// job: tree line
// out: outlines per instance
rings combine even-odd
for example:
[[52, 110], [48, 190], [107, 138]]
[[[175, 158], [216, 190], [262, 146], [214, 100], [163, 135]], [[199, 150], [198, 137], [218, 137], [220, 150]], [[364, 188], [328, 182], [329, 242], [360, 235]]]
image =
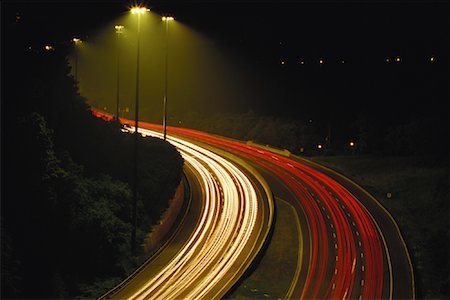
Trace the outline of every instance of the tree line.
[[448, 155], [448, 119], [445, 115], [426, 116], [412, 115], [402, 121], [394, 122], [387, 122], [378, 116], [360, 113], [346, 126], [342, 126], [335, 121], [303, 119], [270, 115], [263, 115], [253, 111], [210, 114], [204, 114], [193, 111], [180, 114], [178, 126], [188, 127], [244, 141], [251, 140], [255, 142], [289, 150], [295, 154], [311, 156], [318, 155], [356, 155], [361, 154], [407, 156], [430, 156], [442, 158]]
[[[71, 75], [67, 59], [67, 47], [53, 51], [30, 51], [27, 45], [27, 31], [16, 24], [7, 25], [4, 71], [8, 76], [2, 97], [2, 204], [1, 217], [2, 273], [1, 298], [94, 298], [111, 288], [135, 268], [139, 257], [130, 252], [131, 231], [133, 160], [133, 135], [121, 132], [121, 125], [117, 122], [108, 122], [93, 116], [84, 98], [79, 95], [76, 83]], [[139, 138], [138, 197], [138, 220], [137, 241], [142, 240], [153, 224], [157, 223], [181, 180], [183, 163], [181, 155], [171, 144], [156, 138]]]

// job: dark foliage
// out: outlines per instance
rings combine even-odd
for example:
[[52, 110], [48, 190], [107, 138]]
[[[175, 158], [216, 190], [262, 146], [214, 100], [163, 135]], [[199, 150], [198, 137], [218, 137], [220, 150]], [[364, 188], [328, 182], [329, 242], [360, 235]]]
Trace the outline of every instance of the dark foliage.
[[[116, 122], [107, 122], [92, 115], [84, 99], [78, 94], [76, 84], [71, 76], [66, 57], [67, 45], [61, 45], [54, 51], [30, 51], [26, 45], [27, 31], [19, 25], [6, 23], [6, 32], [4, 69], [7, 76], [2, 95], [2, 257], [2, 298], [55, 298], [98, 297], [135, 267], [135, 259], [130, 251], [132, 187], [132, 166], [133, 135], [120, 132], [121, 125]], [[151, 225], [158, 221], [181, 179], [183, 161], [180, 155], [172, 145], [159, 139], [139, 138], [138, 223], [138, 240], [142, 238]]]
[[[259, 143], [286, 149], [296, 154], [312, 155], [349, 154], [367, 154], [408, 156], [415, 155], [422, 156], [426, 155], [440, 159], [448, 157], [448, 116], [440, 114], [433, 117], [425, 116], [415, 116], [406, 121], [388, 125], [374, 116], [360, 114], [351, 128], [344, 132], [337, 132], [334, 126], [322, 121], [305, 120], [268, 116], [261, 116], [251, 111], [246, 113], [238, 113], [218, 114], [210, 116], [204, 116], [194, 112], [187, 113], [183, 116], [181, 125], [240, 140], [250, 140]], [[349, 141], [354, 141], [355, 147], [349, 147]], [[321, 150], [316, 146], [322, 145]]]

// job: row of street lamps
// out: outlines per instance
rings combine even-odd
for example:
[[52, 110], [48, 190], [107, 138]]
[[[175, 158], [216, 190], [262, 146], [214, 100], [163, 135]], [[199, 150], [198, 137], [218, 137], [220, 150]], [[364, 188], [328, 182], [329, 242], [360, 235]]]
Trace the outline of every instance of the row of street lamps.
[[[137, 193], [138, 171], [138, 127], [139, 105], [139, 94], [140, 72], [140, 29], [141, 15], [145, 14], [150, 9], [140, 6], [131, 8], [130, 13], [137, 16], [137, 44], [136, 67], [135, 108], [134, 150], [133, 183], [133, 196], [132, 219], [133, 227], [131, 237], [131, 248], [134, 254], [136, 249], [137, 208]], [[174, 18], [170, 16], [164, 16], [161, 18], [166, 24], [165, 28], [166, 34], [165, 72], [163, 118], [163, 132], [164, 140], [166, 140], [167, 114], [168, 65], [168, 52], [169, 46], [168, 42], [169, 36], [169, 22], [174, 20]], [[124, 26], [120, 25], [115, 25], [115, 31], [117, 35], [117, 64], [116, 87], [116, 119], [119, 120], [119, 108], [120, 70], [120, 37], [124, 30]], [[75, 81], [78, 81], [78, 54], [75, 50], [75, 70], [74, 75]], [[81, 39], [73, 37], [72, 42], [77, 46], [82, 43]]]

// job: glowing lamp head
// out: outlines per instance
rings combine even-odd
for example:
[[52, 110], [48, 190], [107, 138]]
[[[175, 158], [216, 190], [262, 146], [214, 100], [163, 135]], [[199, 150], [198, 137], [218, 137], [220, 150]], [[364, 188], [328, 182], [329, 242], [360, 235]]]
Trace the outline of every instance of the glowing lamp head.
[[131, 13], [134, 14], [143, 14], [147, 11], [149, 11], [149, 9], [145, 7], [132, 7], [131, 9]]
[[53, 51], [54, 49], [54, 47], [50, 45], [45, 45], [44, 48], [46, 51]]
[[169, 16], [164, 16], [160, 19], [162, 19], [162, 21], [172, 21], [175, 19], [173, 17]]
[[116, 33], [122, 33], [124, 28], [124, 26], [120, 25], [115, 25], [115, 27], [114, 27], [116, 31]]

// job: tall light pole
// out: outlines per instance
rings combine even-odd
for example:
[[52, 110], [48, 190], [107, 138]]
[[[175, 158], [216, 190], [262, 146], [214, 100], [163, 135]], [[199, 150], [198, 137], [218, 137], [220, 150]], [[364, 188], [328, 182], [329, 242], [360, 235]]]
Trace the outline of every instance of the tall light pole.
[[117, 36], [117, 69], [116, 88], [116, 118], [118, 121], [120, 116], [119, 113], [119, 87], [120, 69], [119, 71], [120, 65], [120, 36], [123, 32], [124, 26], [120, 25], [115, 25], [115, 28]]
[[131, 237], [131, 249], [134, 254], [136, 251], [136, 240], [137, 218], [137, 193], [138, 159], [138, 121], [139, 87], [139, 70], [140, 48], [140, 16], [150, 9], [143, 7], [134, 7], [130, 10], [132, 14], [137, 15], [137, 55], [136, 78], [136, 86], [135, 109], [135, 120], [134, 143], [134, 162], [133, 185], [133, 196], [132, 219], [133, 226]]
[[[75, 72], [74, 76], [76, 83], [78, 80], [78, 51], [77, 47], [76, 47], [75, 52]], [[77, 38], [73, 38], [72, 40], [75, 45], [75, 46], [77, 46], [82, 43], [81, 39]]]
[[166, 25], [166, 45], [165, 66], [165, 79], [164, 94], [163, 115], [163, 135], [165, 141], [166, 139], [167, 116], [167, 96], [168, 76], [168, 59], [169, 39], [169, 22], [174, 20], [174, 18], [169, 16], [163, 16], [161, 21], [164, 21]]

